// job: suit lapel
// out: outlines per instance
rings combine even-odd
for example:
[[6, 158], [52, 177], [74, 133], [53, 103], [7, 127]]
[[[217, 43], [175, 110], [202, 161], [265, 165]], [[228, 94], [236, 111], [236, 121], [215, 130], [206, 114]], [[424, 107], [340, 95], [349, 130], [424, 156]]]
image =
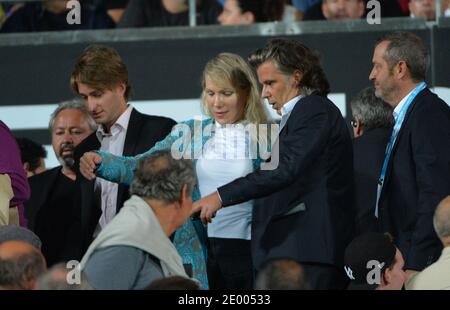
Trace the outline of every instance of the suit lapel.
[[395, 156], [399, 142], [401, 139], [403, 134], [406, 129], [409, 118], [414, 109], [417, 104], [417, 102], [421, 100], [422, 96], [424, 96], [426, 91], [429, 90], [426, 88], [420, 92], [413, 101], [408, 109], [408, 110], [405, 116], [403, 123], [393, 147], [391, 156], [390, 157], [387, 168], [387, 172], [385, 178], [384, 185], [388, 182], [389, 177], [391, 173], [392, 167], [393, 159]]
[[124, 147], [122, 155], [125, 156], [132, 156], [137, 154], [134, 154], [142, 125], [143, 117], [142, 119], [142, 114], [137, 111], [133, 108], [131, 112], [130, 118], [128, 126], [125, 140]]
[[[132, 156], [136, 155], [136, 148], [140, 135], [141, 127], [142, 129], [143, 119], [142, 114], [137, 111], [134, 107], [131, 112], [130, 118], [126, 134], [122, 156]], [[116, 212], [119, 212], [124, 202], [122, 201], [128, 187], [120, 183], [118, 187], [116, 207]]]

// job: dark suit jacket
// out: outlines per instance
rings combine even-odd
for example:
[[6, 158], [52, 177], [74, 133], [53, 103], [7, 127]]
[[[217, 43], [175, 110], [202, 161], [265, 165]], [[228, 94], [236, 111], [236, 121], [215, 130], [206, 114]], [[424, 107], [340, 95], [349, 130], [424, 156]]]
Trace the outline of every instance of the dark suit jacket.
[[[276, 257], [288, 257], [296, 259], [301, 262], [320, 263], [342, 266], [344, 249], [353, 235], [354, 212], [353, 207], [353, 167], [351, 138], [345, 122], [336, 106], [325, 97], [312, 95], [303, 98], [295, 106], [286, 124], [279, 135], [279, 165], [275, 170], [258, 170], [242, 178], [236, 180], [218, 189], [224, 206], [228, 206], [252, 199], [259, 198], [253, 209], [252, 230], [252, 254], [256, 268], [259, 269], [265, 260]], [[277, 150], [272, 150], [272, 159], [275, 155]]]
[[[171, 119], [163, 117], [146, 115], [139, 112], [134, 108], [131, 113], [126, 135], [123, 153], [122, 156], [133, 156], [144, 152], [153, 147], [155, 143], [164, 139], [170, 132], [176, 122]], [[102, 212], [101, 207], [98, 203], [100, 198], [94, 196], [94, 187], [95, 181], [88, 181], [79, 173], [79, 169], [75, 168], [78, 172], [77, 180], [81, 182], [81, 218], [83, 238], [83, 250], [86, 250], [92, 240], [93, 233], [97, 225]], [[86, 152], [100, 149], [100, 142], [94, 132], [75, 148], [75, 158], [76, 166], [78, 166], [79, 158]], [[128, 187], [123, 184], [119, 184], [117, 199], [117, 213], [129, 197]]]
[[353, 139], [354, 169], [355, 185], [356, 226], [357, 234], [363, 234], [369, 232], [374, 232], [378, 231], [378, 222], [375, 216], [375, 209], [377, 190], [377, 184], [385, 157], [385, 152], [390, 138], [391, 132], [391, 128], [375, 128], [364, 133], [360, 137]]
[[381, 229], [392, 233], [399, 248], [405, 260], [405, 269], [421, 270], [435, 261], [440, 255], [442, 246], [434, 231], [432, 218], [437, 204], [446, 196], [450, 194], [450, 109], [445, 102], [425, 88], [416, 97], [409, 108], [393, 149], [390, 161], [388, 165], [384, 184], [380, 199], [380, 210], [379, 210]]
[[[73, 212], [68, 212], [66, 217], [59, 220], [67, 224], [67, 231], [54, 233], [65, 233], [65, 236], [61, 236], [61, 241], [57, 249], [53, 248], [48, 248], [46, 237], [41, 235], [38, 229], [40, 225], [44, 225], [39, 214], [49, 201], [51, 192], [54, 187], [61, 170], [61, 165], [42, 173], [28, 178], [31, 190], [31, 194], [30, 198], [25, 204], [25, 216], [28, 222], [28, 228], [37, 234], [42, 242], [42, 251], [46, 259], [48, 265], [50, 266], [58, 262], [71, 260], [73, 259], [80, 260], [82, 255], [81, 250], [80, 225], [80, 211], [75, 207], [79, 205], [77, 195], [72, 196], [67, 198], [68, 205], [63, 207], [70, 207], [74, 206], [75, 209], [67, 208]], [[55, 246], [54, 243], [49, 246]]]

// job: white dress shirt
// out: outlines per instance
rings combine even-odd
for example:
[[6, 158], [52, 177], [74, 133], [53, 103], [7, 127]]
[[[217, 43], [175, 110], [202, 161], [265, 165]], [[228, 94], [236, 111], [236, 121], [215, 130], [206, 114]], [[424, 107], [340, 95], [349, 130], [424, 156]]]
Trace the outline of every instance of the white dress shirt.
[[304, 96], [300, 95], [293, 98], [286, 103], [281, 107], [281, 113], [280, 130], [280, 132], [286, 123], [290, 115], [290, 114], [299, 100]]
[[[99, 126], [96, 134], [101, 144], [100, 150], [115, 155], [122, 156], [124, 148], [125, 139], [132, 109], [133, 109], [130, 104], [125, 111], [112, 126], [109, 133], [105, 133], [103, 126]], [[117, 200], [118, 188], [118, 184], [110, 182], [101, 178], [97, 178], [95, 184], [97, 190], [101, 189], [101, 204], [102, 214], [99, 221], [100, 229], [103, 229], [113, 218], [116, 214]]]
[[409, 96], [411, 95], [415, 88], [405, 96], [394, 109], [393, 112], [393, 116], [396, 121], [397, 119], [397, 118], [402, 108], [406, 102]]

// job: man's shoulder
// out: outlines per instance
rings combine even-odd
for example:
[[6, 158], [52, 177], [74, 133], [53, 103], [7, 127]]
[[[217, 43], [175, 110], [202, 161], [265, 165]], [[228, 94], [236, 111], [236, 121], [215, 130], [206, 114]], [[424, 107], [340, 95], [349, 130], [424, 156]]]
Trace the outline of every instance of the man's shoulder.
[[436, 94], [432, 92], [428, 89], [424, 89], [417, 97], [417, 100], [415, 104], [412, 112], [416, 112], [417, 115], [421, 116], [427, 116], [425, 115], [421, 115], [425, 112], [431, 112], [435, 111], [439, 113], [442, 113], [450, 115], [450, 109], [449, 105]]
[[418, 95], [417, 100], [411, 110], [405, 121], [410, 127], [414, 127], [421, 128], [425, 125], [435, 124], [439, 124], [439, 126], [446, 126], [450, 128], [450, 106], [438, 96], [434, 93], [427, 89]]
[[131, 118], [135, 118], [140, 119], [145, 123], [152, 125], [159, 124], [164, 126], [165, 125], [174, 125], [176, 122], [172, 119], [167, 117], [154, 115], [146, 114], [140, 112], [133, 108]]
[[49, 180], [50, 179], [55, 178], [61, 170], [62, 166], [58, 166], [51, 169], [45, 171], [39, 174], [33, 176], [28, 179], [31, 188], [32, 187], [38, 185], [38, 186], [42, 186], [42, 184], [46, 184]]
[[313, 95], [309, 95], [300, 99], [294, 108], [295, 109], [303, 111], [299, 114], [306, 116], [310, 114], [321, 113], [325, 113], [329, 115], [334, 115], [336, 116], [341, 115], [336, 105], [329, 99], [325, 96]]
[[323, 109], [327, 108], [330, 104], [334, 104], [333, 103], [329, 98], [325, 96], [315, 95], [309, 95], [300, 99], [300, 103], [303, 105], [310, 107], [310, 108]]

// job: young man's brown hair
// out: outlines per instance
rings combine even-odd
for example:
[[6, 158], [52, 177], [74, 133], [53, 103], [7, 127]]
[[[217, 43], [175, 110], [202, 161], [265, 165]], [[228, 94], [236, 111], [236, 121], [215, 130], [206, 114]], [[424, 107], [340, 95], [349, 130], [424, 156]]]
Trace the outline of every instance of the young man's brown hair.
[[78, 87], [79, 83], [85, 84], [90, 87], [95, 89], [102, 90], [106, 89], [111, 90], [123, 83], [127, 87], [124, 96], [126, 101], [128, 101], [131, 89], [128, 78], [128, 71], [124, 62], [116, 50], [110, 47], [102, 45], [92, 45], [87, 47], [83, 53], [78, 59], [70, 78], [70, 83], [73, 90], [78, 93]]

